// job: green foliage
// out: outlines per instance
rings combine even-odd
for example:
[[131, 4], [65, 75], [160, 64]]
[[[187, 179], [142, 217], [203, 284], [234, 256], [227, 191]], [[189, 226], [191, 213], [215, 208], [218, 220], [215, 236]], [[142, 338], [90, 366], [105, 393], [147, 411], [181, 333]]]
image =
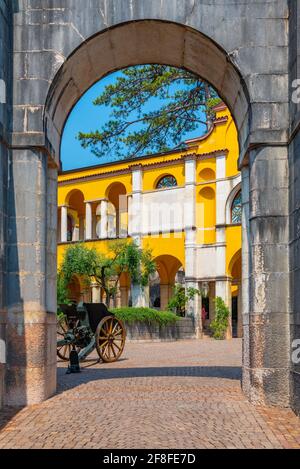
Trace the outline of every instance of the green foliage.
[[188, 302], [194, 298], [196, 294], [200, 294], [202, 293], [198, 290], [194, 288], [190, 287], [186, 289], [180, 284], [176, 284], [173, 291], [173, 294], [168, 303], [168, 309], [171, 310], [175, 310], [178, 315], [183, 316], [185, 315], [185, 309]]
[[63, 304], [68, 303], [68, 291], [67, 287], [66, 282], [61, 272], [58, 272], [57, 279], [57, 304]]
[[[136, 156], [157, 151], [162, 152], [180, 144], [185, 134], [198, 128], [203, 123], [209, 128], [214, 114], [212, 110], [213, 105], [221, 101], [212, 87], [198, 77], [187, 70], [158, 64], [149, 64], [140, 66], [134, 66], [123, 70], [121, 76], [117, 78], [115, 84], [107, 85], [101, 95], [94, 101], [94, 105], [110, 107], [111, 111], [111, 119], [98, 130], [87, 133], [79, 132], [78, 138], [84, 148], [90, 148], [95, 155], [101, 157], [113, 151], [116, 156], [123, 157], [125, 147], [129, 148], [127, 152], [130, 156]], [[162, 104], [155, 109], [147, 110], [146, 105], [151, 98], [162, 100]], [[203, 113], [207, 115], [203, 121]]]
[[215, 303], [215, 317], [210, 326], [211, 329], [213, 333], [213, 337], [216, 339], [220, 340], [225, 339], [226, 332], [228, 327], [229, 319], [229, 315], [230, 313], [228, 308], [225, 304], [222, 298], [218, 297], [216, 297], [214, 301]]
[[59, 283], [58, 293], [59, 291], [58, 303], [65, 302], [60, 300], [67, 297], [66, 290], [69, 283], [74, 275], [78, 275], [88, 288], [92, 280], [104, 289], [106, 296], [106, 303], [109, 304], [109, 299], [115, 295], [120, 277], [122, 273], [128, 273], [132, 281], [141, 285], [146, 285], [150, 274], [155, 272], [156, 266], [152, 256], [151, 250], [139, 248], [134, 242], [125, 240], [117, 240], [109, 244], [109, 254], [105, 255], [99, 252], [94, 248], [89, 248], [83, 243], [78, 243], [68, 246], [65, 252], [58, 278]]
[[154, 309], [141, 307], [132, 308], [130, 307], [123, 307], [121, 308], [115, 308], [110, 310], [116, 315], [116, 317], [124, 322], [131, 324], [135, 322], [144, 322], [150, 324], [158, 324], [161, 326], [165, 326], [169, 324], [173, 324], [179, 319], [173, 312], [165, 311], [158, 311]]

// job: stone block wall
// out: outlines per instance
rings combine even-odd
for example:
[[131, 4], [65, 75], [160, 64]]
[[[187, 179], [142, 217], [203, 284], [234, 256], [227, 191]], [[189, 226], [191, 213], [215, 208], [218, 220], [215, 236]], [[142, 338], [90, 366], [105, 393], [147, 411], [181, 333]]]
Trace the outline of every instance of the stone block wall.
[[0, 0], [0, 407], [3, 402], [4, 394], [5, 365], [6, 359], [6, 339], [5, 335], [6, 313], [6, 294], [5, 290], [6, 270], [6, 253], [7, 199], [8, 179], [7, 174], [9, 153], [8, 149], [9, 119], [9, 107], [11, 96], [11, 90], [9, 86], [12, 78], [12, 73], [9, 55], [12, 43], [11, 38], [9, 0]]
[[290, 340], [291, 346], [289, 352], [291, 359], [290, 385], [291, 389], [291, 404], [294, 410], [300, 415], [300, 363], [296, 363], [292, 358], [294, 341], [300, 340], [300, 291], [299, 287], [300, 283], [300, 82], [295, 81], [300, 79], [300, 6], [299, 2], [291, 0], [290, 5], [289, 40], [289, 81], [290, 103], [290, 132], [291, 138], [289, 146], [289, 211], [290, 263], [290, 278], [291, 286], [290, 309]]
[[180, 318], [175, 324], [171, 324], [166, 326], [160, 326], [155, 324], [151, 325], [144, 323], [139, 323], [125, 324], [126, 330], [126, 340], [130, 342], [131, 341], [169, 341], [178, 340], [191, 339], [195, 338], [195, 330], [194, 323], [192, 318]]

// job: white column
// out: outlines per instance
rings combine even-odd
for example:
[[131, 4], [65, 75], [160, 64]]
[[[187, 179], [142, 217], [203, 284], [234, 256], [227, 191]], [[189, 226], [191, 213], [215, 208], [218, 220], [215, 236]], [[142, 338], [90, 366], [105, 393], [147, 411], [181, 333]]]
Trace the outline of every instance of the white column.
[[68, 207], [66, 206], [62, 206], [61, 209], [61, 242], [67, 242], [67, 233], [68, 211]]
[[130, 228], [132, 237], [136, 239], [139, 244], [143, 231], [142, 226], [143, 221], [142, 214], [142, 169], [141, 165], [136, 165], [132, 171], [132, 196], [130, 205], [131, 219]]
[[[196, 155], [191, 155], [186, 158], [185, 163], [185, 192], [184, 215], [185, 237], [185, 271], [186, 281], [185, 286], [187, 290], [190, 287], [198, 289], [199, 287], [198, 283], [196, 237]], [[201, 299], [200, 295], [195, 295], [194, 299], [189, 302], [186, 309], [186, 315], [194, 318], [195, 331], [196, 338], [201, 338], [202, 334], [201, 313]]]
[[100, 286], [96, 283], [92, 283], [91, 285], [92, 289], [92, 303], [100, 303], [101, 301], [101, 290]]
[[[131, 217], [130, 224], [130, 233], [133, 238], [139, 247], [142, 243], [143, 222], [142, 203], [142, 165], [135, 165], [132, 169], [132, 196], [130, 206], [130, 213]], [[136, 284], [131, 284], [132, 306], [135, 307], [149, 307], [149, 295], [146, 288]]]
[[185, 273], [186, 277], [194, 278], [197, 276], [195, 248], [196, 248], [196, 173], [196, 161], [195, 157], [191, 157], [185, 160], [185, 191], [184, 214], [185, 238], [185, 257], [186, 255], [185, 264]]
[[85, 235], [85, 239], [88, 240], [92, 239], [92, 205], [90, 202], [86, 202], [86, 219], [85, 221], [86, 225]]
[[[186, 316], [189, 317], [193, 317], [194, 321], [195, 333], [196, 338], [202, 338], [202, 334], [203, 330], [202, 326], [201, 307], [201, 295], [196, 294], [193, 299], [189, 301], [186, 307]], [[199, 289], [199, 285], [197, 281], [190, 280], [186, 280], [186, 285], [185, 283], [186, 290], [189, 288]]]
[[132, 223], [132, 195], [128, 196], [128, 236], [132, 237], [132, 227], [131, 229]]
[[226, 249], [226, 237], [225, 226], [226, 222], [225, 211], [226, 202], [228, 194], [228, 183], [224, 180], [226, 176], [226, 155], [220, 155], [216, 157], [216, 242], [218, 245], [217, 252], [217, 256], [216, 263], [217, 267], [216, 276], [225, 275]]
[[100, 204], [101, 204], [100, 209], [100, 239], [107, 239], [108, 235], [108, 218], [107, 213], [108, 201], [106, 200], [102, 200]]

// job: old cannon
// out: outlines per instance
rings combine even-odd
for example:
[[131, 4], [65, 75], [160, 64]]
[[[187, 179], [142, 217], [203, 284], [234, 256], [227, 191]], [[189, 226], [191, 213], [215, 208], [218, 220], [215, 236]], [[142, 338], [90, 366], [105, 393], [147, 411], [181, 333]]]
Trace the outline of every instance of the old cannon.
[[57, 335], [57, 356], [63, 360], [69, 360], [71, 350], [75, 348], [78, 354], [79, 360], [83, 360], [96, 348], [98, 354], [103, 362], [113, 362], [119, 359], [124, 349], [126, 334], [125, 329], [121, 321], [115, 317], [113, 313], [109, 312], [106, 306], [102, 303], [80, 303], [77, 305], [74, 304], [70, 305], [64, 304], [60, 305], [61, 315], [58, 320]]

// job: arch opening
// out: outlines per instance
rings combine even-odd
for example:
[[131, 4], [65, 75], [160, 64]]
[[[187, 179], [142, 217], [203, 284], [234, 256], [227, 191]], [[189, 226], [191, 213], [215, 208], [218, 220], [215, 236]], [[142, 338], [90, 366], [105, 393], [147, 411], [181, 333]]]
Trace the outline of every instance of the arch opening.
[[[66, 120], [72, 109], [81, 96], [95, 83], [110, 73], [133, 65], [150, 64], [163, 64], [181, 68], [185, 68], [201, 78], [211, 84], [228, 106], [239, 130], [240, 149], [245, 147], [249, 131], [249, 101], [247, 89], [240, 74], [225, 51], [208, 37], [189, 27], [180, 24], [158, 20], [141, 20], [118, 25], [103, 31], [81, 44], [79, 48], [72, 53], [59, 70], [51, 85], [46, 102], [44, 117], [44, 127], [48, 145], [55, 159], [59, 162], [61, 138]], [[92, 58], [99, 55], [102, 59], [96, 61]], [[149, 40], [149, 31], [151, 31], [151, 40]]]

